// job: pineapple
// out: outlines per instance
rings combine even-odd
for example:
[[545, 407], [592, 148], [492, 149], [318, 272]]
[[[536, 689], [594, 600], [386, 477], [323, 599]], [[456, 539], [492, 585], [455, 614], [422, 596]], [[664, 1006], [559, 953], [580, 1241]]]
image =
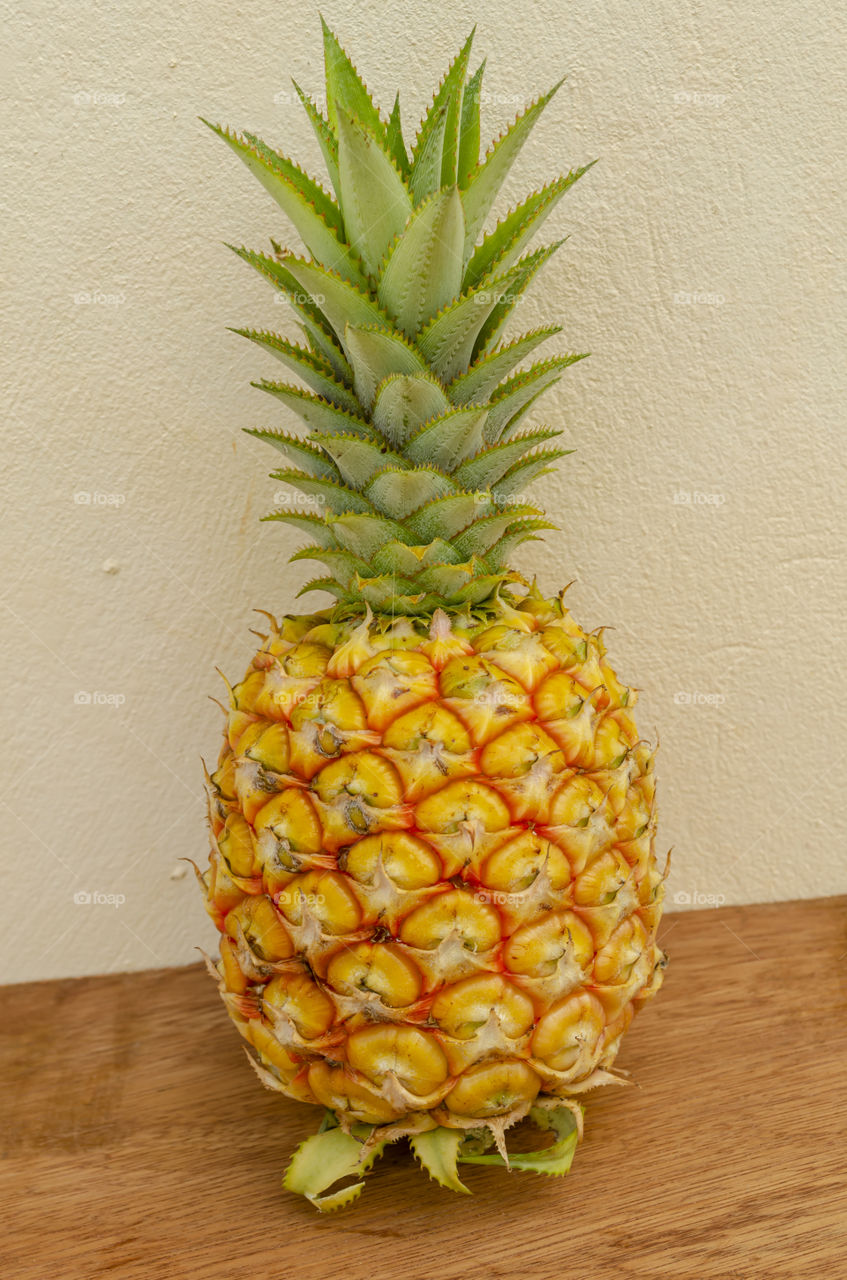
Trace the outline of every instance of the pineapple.
[[[471, 35], [447, 71], [409, 151], [402, 135], [399, 98], [386, 119], [332, 32], [324, 25], [326, 115], [297, 88], [322, 150], [335, 196], [260, 139], [212, 126], [274, 197], [308, 249], [305, 257], [273, 244], [271, 255], [235, 249], [290, 302], [305, 345], [265, 331], [239, 330], [300, 379], [257, 384], [304, 420], [304, 435], [266, 427], [250, 432], [283, 454], [273, 478], [294, 490], [292, 503], [265, 518], [286, 522], [309, 540], [292, 558], [317, 560], [327, 572], [304, 587], [332, 594], [333, 608], [274, 620], [242, 681], [231, 688], [219, 765], [208, 778], [212, 857], [201, 881], [209, 913], [221, 932], [220, 961], [210, 967], [260, 1080], [288, 1097], [326, 1108], [321, 1130], [296, 1152], [284, 1182], [324, 1211], [351, 1203], [384, 1144], [407, 1136], [418, 1159], [441, 1184], [463, 1192], [458, 1163], [497, 1164], [555, 1174], [567, 1172], [581, 1129], [580, 1095], [598, 1085], [623, 1081], [610, 1069], [633, 1014], [658, 988], [665, 959], [656, 942], [664, 879], [655, 862], [653, 757], [631, 718], [635, 696], [609, 667], [601, 634], [582, 631], [560, 597], [549, 599], [508, 566], [513, 549], [553, 525], [520, 494], [562, 454], [551, 427], [522, 425], [535, 400], [580, 356], [566, 353], [518, 368], [558, 328], [543, 327], [507, 341], [501, 335], [516, 303], [559, 244], [528, 250], [533, 234], [587, 165], [532, 193], [485, 236], [482, 231], [507, 171], [555, 89], [535, 101], [480, 159], [480, 68], [469, 75]], [[551, 1147], [508, 1157], [504, 1134], [525, 1116], [554, 1133]]]

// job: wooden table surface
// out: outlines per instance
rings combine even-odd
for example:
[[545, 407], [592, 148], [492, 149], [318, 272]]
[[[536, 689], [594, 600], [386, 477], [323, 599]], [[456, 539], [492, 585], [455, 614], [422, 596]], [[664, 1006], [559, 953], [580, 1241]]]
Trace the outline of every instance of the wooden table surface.
[[847, 1261], [847, 899], [701, 911], [666, 917], [662, 936], [672, 960], [663, 992], [634, 1023], [617, 1064], [631, 1070], [638, 1088], [602, 1090], [588, 1096], [585, 1139], [568, 1178], [553, 1179], [465, 1165], [462, 1173], [474, 1197], [455, 1196], [430, 1182], [401, 1146], [379, 1161], [357, 1206], [326, 1217], [280, 1188], [280, 1177], [294, 1145], [314, 1129], [319, 1112], [265, 1092], [251, 1072], [210, 980], [199, 967], [10, 987], [0, 991], [0, 1124], [3, 1225], [0, 1235], [0, 1276], [5, 1280], [91, 1280], [102, 1277], [147, 1280], [451, 1280], [512, 1278], [575, 1280], [844, 1280]]

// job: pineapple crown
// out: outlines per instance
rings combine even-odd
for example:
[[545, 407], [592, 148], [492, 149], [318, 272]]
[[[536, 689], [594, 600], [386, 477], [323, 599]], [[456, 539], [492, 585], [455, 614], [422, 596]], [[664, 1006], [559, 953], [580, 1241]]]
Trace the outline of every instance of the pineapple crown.
[[282, 452], [287, 464], [270, 475], [303, 495], [300, 500], [263, 518], [291, 524], [313, 540], [291, 557], [321, 561], [329, 575], [311, 580], [300, 592], [321, 589], [337, 597], [339, 613], [360, 612], [365, 603], [378, 613], [429, 614], [434, 608], [482, 607], [520, 577], [506, 563], [512, 549], [552, 526], [540, 509], [519, 499], [521, 491], [568, 451], [549, 444], [560, 432], [545, 426], [520, 429], [527, 410], [582, 355], [564, 354], [514, 370], [560, 327], [542, 327], [502, 343], [503, 326], [534, 277], [563, 241], [525, 252], [532, 237], [562, 196], [591, 166], [575, 169], [531, 194], [482, 237], [483, 228], [509, 168], [558, 85], [532, 103], [480, 158], [480, 99], [484, 62], [469, 75], [473, 31], [441, 80], [409, 153], [402, 134], [399, 93], [386, 120], [348, 57], [322, 18], [326, 75], [326, 114], [294, 83], [319, 143], [336, 199], [292, 161], [249, 133], [240, 135], [204, 121], [231, 147], [279, 204], [309, 253], [303, 258], [272, 242], [272, 255], [229, 246], [286, 297], [303, 331], [305, 346], [265, 331], [234, 329], [275, 356], [309, 388], [264, 379], [254, 384], [279, 399], [306, 423], [305, 437], [263, 427], [248, 432]]

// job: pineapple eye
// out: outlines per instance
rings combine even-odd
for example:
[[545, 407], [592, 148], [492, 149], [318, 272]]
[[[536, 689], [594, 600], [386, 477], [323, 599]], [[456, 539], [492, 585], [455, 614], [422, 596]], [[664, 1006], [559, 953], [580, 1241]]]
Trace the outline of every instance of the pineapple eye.
[[422, 981], [420, 972], [401, 947], [391, 943], [364, 942], [345, 949], [333, 956], [327, 970], [327, 980], [333, 988], [343, 994], [353, 994], [357, 991], [371, 993], [379, 997], [384, 1004], [390, 1007], [405, 1007], [415, 1002], [421, 993]]
[[368, 818], [358, 803], [352, 802], [346, 807], [345, 812], [347, 821], [352, 830], [361, 834], [367, 833], [370, 828], [370, 823]]
[[496, 910], [487, 903], [462, 890], [448, 890], [413, 910], [405, 919], [400, 930], [401, 940], [411, 946], [424, 950], [434, 950], [452, 935], [457, 938], [464, 949], [475, 952], [487, 951], [500, 941], [501, 933], [500, 919]]
[[395, 1077], [403, 1088], [416, 1095], [427, 1095], [444, 1082], [448, 1074], [448, 1065], [443, 1052], [435, 1038], [426, 1032], [407, 1026], [376, 1026], [353, 1032], [348, 1041], [348, 1057], [351, 1065], [376, 1085], [381, 1084], [389, 1074]]
[[332, 651], [323, 646], [306, 642], [302, 642], [287, 652], [280, 660], [280, 664], [286, 675], [300, 679], [319, 678], [324, 675]]
[[445, 1098], [445, 1104], [448, 1109], [463, 1116], [479, 1118], [506, 1113], [522, 1103], [527, 1105], [535, 1098], [541, 1087], [540, 1078], [527, 1063], [517, 1060], [480, 1064], [465, 1071], [458, 1082]]
[[337, 756], [343, 741], [338, 735], [332, 726], [316, 730], [316, 742], [317, 748], [322, 755], [329, 757], [333, 757]]
[[338, 861], [345, 871], [362, 884], [374, 884], [381, 866], [384, 873], [401, 890], [412, 891], [437, 884], [442, 874], [441, 861], [433, 849], [422, 840], [405, 832], [398, 831], [371, 835], [350, 846]]

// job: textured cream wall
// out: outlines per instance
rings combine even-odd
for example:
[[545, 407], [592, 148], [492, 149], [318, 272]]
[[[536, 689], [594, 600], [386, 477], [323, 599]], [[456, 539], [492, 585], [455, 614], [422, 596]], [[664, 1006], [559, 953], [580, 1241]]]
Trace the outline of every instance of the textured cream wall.
[[[571, 604], [587, 627], [609, 623], [612, 657], [626, 679], [642, 687], [641, 725], [661, 737], [661, 845], [676, 848], [671, 895], [741, 902], [847, 891], [843, 781], [847, 755], [845, 601], [843, 187], [837, 111], [843, 65], [843, 24], [825, 3], [615, 2], [511, 3], [326, 0], [325, 13], [384, 102], [400, 83], [410, 123], [466, 31], [479, 18], [478, 51], [488, 56], [486, 122], [491, 134], [565, 70], [569, 78], [538, 127], [507, 194], [599, 155], [602, 161], [554, 213], [555, 228], [571, 237], [519, 315], [523, 326], [562, 316], [565, 346], [594, 352], [544, 402], [578, 452], [537, 489], [564, 531], [521, 557], [551, 591], [572, 578]], [[260, 353], [226, 331], [226, 324], [287, 325], [268, 288], [220, 244], [287, 235], [277, 209], [235, 158], [196, 121], [198, 113], [253, 129], [314, 165], [317, 151], [287, 78], [318, 88], [320, 27], [311, 7], [279, 4], [20, 2], [6, 16], [4, 225], [6, 306], [3, 582], [6, 776], [2, 791], [5, 980], [184, 963], [212, 940], [194, 884], [177, 859], [205, 853], [199, 755], [217, 750], [216, 665], [238, 676], [250, 653], [251, 608], [290, 609], [304, 573], [285, 564], [291, 533], [256, 523], [274, 491], [267, 450], [238, 433], [241, 426], [284, 418], [248, 381], [271, 371]], [[118, 903], [74, 903], [76, 893], [113, 895]]]

